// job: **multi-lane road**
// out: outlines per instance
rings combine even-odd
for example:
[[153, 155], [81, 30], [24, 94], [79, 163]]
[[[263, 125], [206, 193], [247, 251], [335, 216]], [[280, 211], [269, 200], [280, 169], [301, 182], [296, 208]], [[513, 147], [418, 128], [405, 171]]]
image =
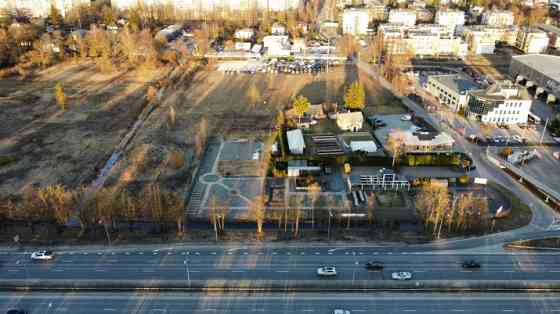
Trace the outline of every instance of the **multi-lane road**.
[[[55, 260], [48, 262], [38, 262], [30, 260], [29, 254], [23, 253], [0, 255], [0, 279], [52, 279], [75, 280], [81, 279], [134, 280], [179, 280], [184, 279], [203, 280], [317, 280], [316, 269], [321, 265], [336, 265], [339, 273], [335, 279], [330, 278], [325, 280], [389, 280], [392, 271], [410, 271], [419, 280], [560, 280], [560, 254], [493, 254], [487, 253], [469, 254], [426, 252], [384, 251], [379, 248], [334, 249], [303, 247], [283, 249], [258, 249], [194, 248], [190, 250], [154, 250], [59, 252]], [[369, 271], [364, 268], [366, 261], [382, 261], [385, 265], [384, 271]], [[461, 267], [461, 262], [473, 258], [483, 266], [477, 270], [466, 270]]]
[[371, 313], [393, 314], [430, 313], [446, 314], [455, 313], [474, 313], [481, 314], [512, 313], [560, 313], [560, 299], [556, 295], [540, 294], [409, 294], [396, 293], [352, 294], [343, 295], [328, 293], [270, 294], [184, 294], [169, 293], [163, 294], [119, 293], [60, 294], [56, 293], [34, 294], [16, 293], [12, 294], [2, 293], [0, 297], [0, 311], [12, 308], [20, 308], [36, 314], [73, 313], [93, 314], [130, 313], [162, 314], [167, 313], [249, 313], [332, 314], [333, 309], [340, 308], [351, 310], [352, 314]]

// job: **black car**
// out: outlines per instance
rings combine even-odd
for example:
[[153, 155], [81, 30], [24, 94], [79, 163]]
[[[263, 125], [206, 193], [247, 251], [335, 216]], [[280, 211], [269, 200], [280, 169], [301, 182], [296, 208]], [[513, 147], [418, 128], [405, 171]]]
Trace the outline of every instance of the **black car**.
[[472, 269], [476, 268], [480, 268], [482, 266], [479, 263], [473, 260], [470, 260], [463, 262], [462, 267], [465, 268]]
[[11, 309], [7, 311], [6, 314], [28, 314], [28, 312], [24, 310], [20, 309]]
[[376, 261], [370, 261], [372, 262], [368, 262], [365, 264], [365, 268], [369, 270], [382, 270], [384, 268], [383, 263]]

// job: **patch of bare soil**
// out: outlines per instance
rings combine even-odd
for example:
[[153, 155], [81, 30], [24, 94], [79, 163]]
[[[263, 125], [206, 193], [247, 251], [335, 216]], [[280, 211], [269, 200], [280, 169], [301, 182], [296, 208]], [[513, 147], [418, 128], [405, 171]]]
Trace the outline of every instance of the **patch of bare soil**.
[[[141, 80], [132, 72], [123, 71], [106, 74], [98, 72], [92, 64], [82, 64], [64, 63], [49, 68], [37, 74], [33, 80], [20, 84], [16, 78], [0, 78], [0, 157], [11, 158], [11, 162], [0, 165], [0, 197], [19, 193], [28, 186], [45, 186], [55, 184], [62, 184], [70, 188], [75, 188], [92, 180], [98, 170], [110, 155], [114, 147], [133, 123], [145, 104], [146, 87], [153, 75], [148, 75]], [[54, 98], [54, 87], [57, 82], [61, 82], [68, 100], [68, 110], [60, 110]]]

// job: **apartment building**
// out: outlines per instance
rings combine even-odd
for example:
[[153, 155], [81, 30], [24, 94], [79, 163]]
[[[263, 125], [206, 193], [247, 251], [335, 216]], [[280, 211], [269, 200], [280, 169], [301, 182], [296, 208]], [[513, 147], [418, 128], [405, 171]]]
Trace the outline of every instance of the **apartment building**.
[[467, 44], [463, 42], [461, 38], [453, 36], [445, 26], [432, 24], [422, 24], [409, 27], [398, 24], [382, 24], [378, 29], [384, 40], [386, 50], [392, 53], [404, 53], [408, 51], [418, 56], [438, 56], [442, 55], [465, 56], [467, 53]]
[[384, 1], [376, 0], [370, 0], [366, 2], [366, 8], [368, 11], [370, 19], [377, 21], [383, 21], [387, 20], [389, 12], [388, 7], [382, 2]]
[[343, 33], [346, 34], [354, 35], [354, 36], [367, 34], [367, 32], [369, 21], [369, 12], [365, 9], [354, 8], [344, 9], [343, 16]]
[[521, 50], [527, 54], [538, 54], [543, 53], [547, 51], [549, 45], [550, 39], [546, 32], [536, 28], [523, 27], [518, 31], [516, 40], [515, 47]]
[[472, 26], [466, 26], [463, 31], [463, 35], [468, 47], [469, 53], [474, 54], [493, 54], [497, 42], [502, 42], [508, 45], [514, 46], [516, 44], [518, 29], [516, 26], [509, 26], [503, 27], [480, 25], [476, 25]]
[[410, 27], [415, 25], [416, 24], [417, 14], [416, 16], [416, 11], [412, 10], [402, 9], [398, 9], [394, 10], [390, 10], [389, 15], [388, 22], [392, 24], [401, 24], [405, 26], [409, 26]]
[[438, 10], [435, 16], [435, 24], [446, 26], [450, 32], [454, 33], [460, 33], [465, 23], [465, 15], [464, 11], [454, 10]]
[[526, 123], [533, 101], [526, 88], [515, 85], [510, 81], [500, 81], [485, 90], [475, 91], [471, 90], [468, 105], [467, 115], [472, 118], [485, 123], [507, 124]]
[[514, 23], [514, 17], [512, 12], [507, 10], [491, 10], [483, 13], [482, 18], [482, 24], [492, 26], [512, 26]]
[[441, 104], [445, 105], [455, 112], [465, 109], [468, 104], [469, 92], [478, 90], [482, 90], [480, 86], [466, 76], [459, 74], [450, 74], [448, 75], [433, 75], [428, 77], [427, 88], [428, 92], [434, 96]]

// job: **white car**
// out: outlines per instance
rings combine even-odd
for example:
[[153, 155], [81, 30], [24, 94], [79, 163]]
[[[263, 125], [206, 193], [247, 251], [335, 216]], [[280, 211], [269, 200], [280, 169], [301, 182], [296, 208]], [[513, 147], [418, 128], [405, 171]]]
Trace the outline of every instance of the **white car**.
[[320, 276], [337, 276], [336, 267], [332, 266], [324, 266], [326, 267], [321, 267], [317, 269], [317, 275]]
[[37, 251], [32, 253], [31, 255], [31, 259], [34, 260], [50, 260], [54, 259], [54, 253], [51, 251], [41, 250], [43, 251]]
[[409, 114], [404, 114], [406, 115], [402, 115], [400, 119], [403, 121], [410, 121], [412, 118], [413, 117]]
[[333, 312], [333, 314], [351, 314], [351, 311], [349, 310], [339, 309], [335, 309]]
[[393, 280], [408, 280], [412, 279], [412, 274], [409, 272], [393, 272], [391, 276]]

